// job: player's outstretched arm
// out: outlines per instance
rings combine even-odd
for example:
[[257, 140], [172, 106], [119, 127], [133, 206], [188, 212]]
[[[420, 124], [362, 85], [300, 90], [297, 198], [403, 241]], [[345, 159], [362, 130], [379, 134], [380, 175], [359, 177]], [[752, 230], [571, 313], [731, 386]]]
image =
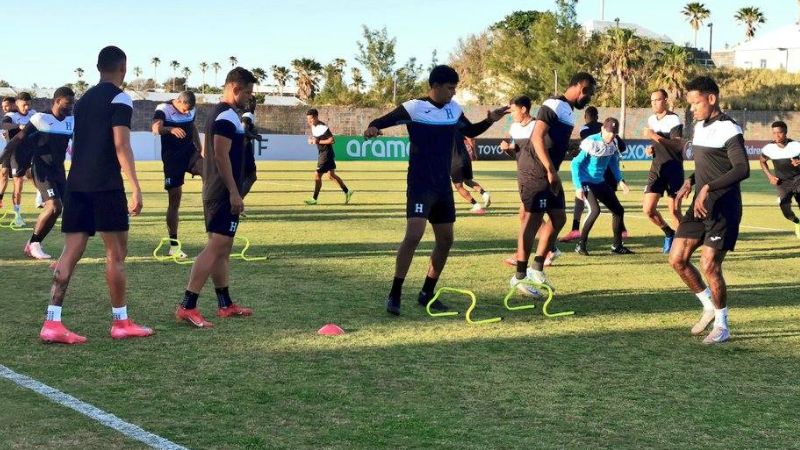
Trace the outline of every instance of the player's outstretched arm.
[[380, 130], [391, 127], [407, 123], [411, 121], [410, 115], [404, 106], [400, 105], [392, 111], [387, 114], [376, 119], [371, 122], [370, 123], [364, 132], [364, 137], [370, 139], [378, 136], [381, 134]]
[[135, 167], [135, 163], [132, 149], [130, 143], [130, 128], [126, 126], [114, 126], [112, 129], [117, 159], [123, 172], [131, 185], [132, 192], [129, 204], [129, 213], [134, 216], [139, 214], [143, 207], [142, 195]]

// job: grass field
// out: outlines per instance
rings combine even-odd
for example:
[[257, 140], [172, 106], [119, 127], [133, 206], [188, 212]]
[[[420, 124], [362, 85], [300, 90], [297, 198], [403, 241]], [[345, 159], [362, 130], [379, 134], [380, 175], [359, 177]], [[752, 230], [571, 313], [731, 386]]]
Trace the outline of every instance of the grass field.
[[[701, 308], [666, 263], [658, 230], [643, 218], [639, 206], [646, 175], [646, 163], [625, 163], [633, 193], [623, 197], [634, 256], [606, 255], [611, 236], [609, 215], [600, 216], [590, 243], [591, 257], [579, 257], [564, 245], [565, 255], [548, 273], [558, 290], [552, 310], [575, 309], [574, 317], [547, 319], [540, 310], [508, 312], [501, 306], [512, 270], [501, 264], [515, 246], [518, 198], [512, 162], [477, 162], [476, 177], [494, 194], [491, 212], [482, 218], [467, 215], [467, 204], [457, 199], [456, 244], [439, 285], [472, 289], [479, 299], [475, 317], [505, 316], [499, 324], [470, 326], [461, 318], [430, 318], [415, 303], [433, 242], [427, 234], [407, 278], [402, 317], [388, 317], [382, 305], [393, 275], [394, 253], [404, 230], [405, 166], [398, 163], [340, 163], [341, 175], [355, 192], [351, 206], [342, 205], [343, 195], [326, 180], [319, 207], [302, 205], [311, 188], [313, 163], [260, 163], [259, 181], [245, 202], [248, 213], [238, 231], [253, 241], [252, 253], [270, 256], [264, 263], [231, 262], [233, 299], [256, 309], [252, 319], [213, 320], [216, 303], [210, 284], [200, 297], [200, 308], [217, 326], [203, 331], [175, 323], [171, 315], [185, 288], [190, 266], [154, 262], [150, 254], [165, 230], [163, 218], [166, 203], [159, 163], [139, 163], [146, 209], [132, 221], [128, 266], [130, 311], [133, 319], [157, 329], [153, 338], [121, 342], [109, 339], [110, 312], [104, 280], [101, 241], [93, 239], [71, 285], [64, 308], [64, 324], [89, 338], [87, 345], [72, 347], [42, 345], [37, 338], [49, 294], [50, 276], [47, 263], [24, 259], [21, 251], [29, 233], [0, 231], [0, 363], [184, 446], [200, 449], [267, 448], [289, 449], [418, 448], [455, 449], [520, 448], [742, 448], [800, 448], [800, 317], [797, 268], [800, 261], [800, 245], [776, 205], [774, 192], [755, 169], [745, 185], [745, 215], [737, 251], [727, 257], [726, 272], [730, 293], [732, 341], [709, 348], [688, 333]], [[141, 449], [141, 444], [0, 378], [0, 448]], [[198, 179], [187, 181], [180, 233], [189, 253], [195, 255], [205, 242]], [[337, 322], [348, 334], [334, 338], [315, 335], [326, 322]], [[63, 240], [56, 232], [43, 243], [46, 250], [58, 255]], [[32, 222], [32, 195], [26, 193], [27, 219]], [[461, 299], [449, 297], [447, 303], [467, 306]]]

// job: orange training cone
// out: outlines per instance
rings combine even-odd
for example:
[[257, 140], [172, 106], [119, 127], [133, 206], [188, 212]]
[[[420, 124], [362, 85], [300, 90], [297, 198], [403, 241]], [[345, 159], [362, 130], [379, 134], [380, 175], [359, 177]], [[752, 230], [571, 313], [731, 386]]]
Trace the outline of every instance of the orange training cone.
[[329, 323], [324, 326], [318, 330], [318, 334], [322, 335], [331, 336], [336, 336], [345, 334], [345, 331], [334, 323]]

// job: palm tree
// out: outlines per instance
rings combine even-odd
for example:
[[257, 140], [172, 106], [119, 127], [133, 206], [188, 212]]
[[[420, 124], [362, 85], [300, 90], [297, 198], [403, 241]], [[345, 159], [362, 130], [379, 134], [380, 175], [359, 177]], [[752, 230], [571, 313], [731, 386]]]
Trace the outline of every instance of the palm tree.
[[185, 85], [184, 89], [188, 91], [188, 79], [192, 72], [190, 68], [186, 67], [183, 67], [182, 71], [181, 71], [185, 79]]
[[687, 4], [682, 11], [683, 16], [684, 15], [694, 31], [694, 47], [697, 48], [697, 37], [699, 29], [705, 20], [709, 18], [710, 12], [705, 6], [704, 4], [697, 2], [693, 2]]
[[604, 72], [614, 78], [621, 85], [620, 105], [621, 109], [620, 116], [620, 136], [624, 136], [627, 100], [627, 83], [634, 70], [643, 63], [643, 45], [640, 39], [634, 35], [633, 30], [621, 28], [611, 28], [602, 37], [600, 51], [604, 56], [603, 65]]
[[80, 80], [84, 74], [84, 69], [83, 69], [79, 67], [75, 69], [74, 72], [78, 78]]
[[271, 67], [272, 75], [278, 85], [280, 95], [283, 95], [283, 91], [288, 81], [292, 80], [292, 76], [289, 69], [283, 66], [274, 65]]
[[291, 63], [292, 68], [295, 72], [295, 77], [297, 81], [297, 95], [300, 100], [306, 102], [314, 98], [316, 94], [319, 74], [322, 69], [322, 65], [313, 59], [308, 58], [294, 59]]
[[689, 57], [688, 52], [682, 47], [673, 44], [663, 49], [659, 59], [660, 63], [656, 68], [654, 73], [656, 80], [657, 86], [664, 88], [669, 94], [670, 109], [674, 109], [676, 100], [683, 97], [683, 88], [687, 81], [687, 76], [689, 65], [688, 61]]
[[361, 90], [365, 88], [365, 81], [362, 74], [360, 69], [354, 66], [351, 70], [352, 85], [356, 92], [361, 94]]
[[215, 79], [215, 87], [218, 87], [218, 80], [217, 76], [220, 69], [221, 71], [221, 65], [217, 62], [213, 62], [211, 65], [212, 70], [214, 71]]
[[265, 70], [259, 67], [257, 67], [250, 70], [253, 75], [257, 80], [257, 84], [261, 84], [263, 81], [267, 79], [267, 74]]
[[172, 92], [175, 92], [176, 87], [175, 84], [177, 75], [177, 71], [180, 67], [180, 63], [176, 60], [172, 60], [170, 63], [170, 67], [171, 67], [173, 71], [172, 88]]
[[746, 40], [749, 41], [754, 37], [757, 26], [766, 22], [766, 18], [762, 12], [758, 7], [743, 7], [737, 11], [734, 17], [738, 23], [746, 25]]
[[133, 70], [134, 75], [137, 79], [138, 78], [142, 75], [143, 71], [141, 67], [137, 66], [135, 66]]
[[157, 68], [158, 66], [161, 62], [160, 58], [154, 56], [151, 60], [151, 64], [153, 65], [154, 69], [154, 76], [153, 81], [154, 79], [154, 83], [157, 87]]
[[200, 70], [202, 75], [202, 92], [205, 93], [205, 74], [209, 67], [209, 65], [205, 62], [201, 62], [199, 65]]
[[230, 56], [228, 59], [228, 60], [231, 65], [231, 67], [235, 67], [238, 63], [238, 59], [234, 56]]

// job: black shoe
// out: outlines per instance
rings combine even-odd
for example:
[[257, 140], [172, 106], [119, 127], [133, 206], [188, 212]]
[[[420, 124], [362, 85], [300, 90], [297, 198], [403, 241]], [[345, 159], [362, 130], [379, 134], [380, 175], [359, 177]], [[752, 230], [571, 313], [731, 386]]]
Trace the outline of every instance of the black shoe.
[[[430, 307], [432, 311], [445, 312], [449, 310], [449, 309], [445, 304], [441, 302], [438, 299], [432, 303]], [[429, 294], [421, 290], [418, 297], [418, 304], [423, 307], [426, 307], [429, 301]]]
[[575, 251], [577, 253], [584, 256], [589, 256], [589, 253], [586, 247], [586, 244], [582, 243], [578, 243], [576, 246]]
[[634, 252], [628, 248], [623, 245], [618, 246], [620, 247], [612, 246], [611, 251], [611, 253], [616, 254], [623, 255], [634, 254]]
[[386, 311], [390, 314], [396, 316], [400, 316], [400, 306], [401, 302], [400, 298], [394, 298], [390, 296], [386, 301]]

